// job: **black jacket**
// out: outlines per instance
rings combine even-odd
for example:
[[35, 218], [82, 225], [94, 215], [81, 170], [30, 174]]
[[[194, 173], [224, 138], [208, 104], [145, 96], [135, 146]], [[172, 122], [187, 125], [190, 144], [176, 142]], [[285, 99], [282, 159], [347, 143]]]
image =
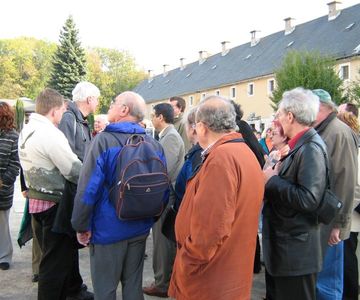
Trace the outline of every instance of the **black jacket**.
[[246, 121], [241, 120], [237, 122], [237, 124], [239, 128], [239, 133], [241, 133], [246, 143], [255, 155], [262, 169], [265, 163], [265, 153], [253, 132], [250, 126]]
[[[263, 241], [265, 266], [270, 274], [274, 276], [296, 276], [320, 272], [322, 265], [322, 255], [320, 243], [320, 227], [314, 214], [323, 196], [326, 186], [326, 168], [323, 150], [326, 151], [326, 146], [315, 130], [311, 128], [303, 135], [281, 164], [278, 176], [273, 176], [267, 183], [265, 187], [265, 203], [263, 213]], [[322, 151], [319, 145], [323, 147]]]

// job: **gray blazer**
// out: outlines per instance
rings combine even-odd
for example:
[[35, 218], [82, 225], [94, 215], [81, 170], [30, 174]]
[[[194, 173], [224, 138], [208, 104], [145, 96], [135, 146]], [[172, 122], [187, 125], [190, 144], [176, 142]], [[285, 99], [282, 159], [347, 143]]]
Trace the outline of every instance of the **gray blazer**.
[[181, 137], [173, 125], [171, 124], [165, 129], [160, 138], [159, 141], [163, 148], [165, 153], [166, 160], [169, 177], [174, 188], [177, 176], [181, 169], [184, 162], [185, 150], [183, 141]]

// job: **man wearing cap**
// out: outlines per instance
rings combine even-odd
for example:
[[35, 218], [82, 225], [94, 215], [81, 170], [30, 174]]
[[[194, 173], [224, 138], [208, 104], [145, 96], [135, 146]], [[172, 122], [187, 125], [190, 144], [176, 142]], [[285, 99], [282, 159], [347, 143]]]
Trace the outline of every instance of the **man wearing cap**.
[[321, 229], [321, 235], [324, 261], [322, 271], [319, 273], [317, 281], [317, 300], [323, 300], [327, 299], [336, 300], [342, 300], [343, 288], [343, 240], [348, 239], [350, 233], [351, 217], [357, 174], [358, 165], [357, 160], [358, 144], [356, 136], [351, 129], [337, 118], [336, 106], [332, 100], [330, 94], [326, 91], [321, 89], [317, 89], [312, 92], [319, 97], [320, 103], [320, 107], [314, 127], [322, 138], [326, 144], [329, 158], [331, 189], [344, 204], [334, 221], [328, 225], [323, 225]]

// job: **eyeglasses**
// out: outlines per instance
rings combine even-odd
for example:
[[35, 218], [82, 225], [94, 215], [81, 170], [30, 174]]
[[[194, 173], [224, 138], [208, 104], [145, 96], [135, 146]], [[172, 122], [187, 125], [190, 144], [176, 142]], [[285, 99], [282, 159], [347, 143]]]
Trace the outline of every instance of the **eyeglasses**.
[[115, 99], [111, 101], [110, 106], [111, 107], [115, 106], [116, 105], [127, 107], [128, 106], [122, 103], [116, 103], [116, 100]]

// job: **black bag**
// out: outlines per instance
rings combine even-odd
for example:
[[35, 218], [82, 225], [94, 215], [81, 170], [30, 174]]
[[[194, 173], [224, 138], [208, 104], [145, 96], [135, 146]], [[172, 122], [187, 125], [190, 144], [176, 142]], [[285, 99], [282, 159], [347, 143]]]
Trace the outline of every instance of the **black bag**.
[[319, 222], [326, 224], [330, 224], [331, 222], [337, 215], [342, 206], [342, 203], [332, 191], [327, 187], [323, 198], [318, 207], [316, 211], [316, 214], [318, 217]]
[[175, 222], [177, 214], [177, 211], [172, 205], [167, 211], [163, 222], [161, 230], [164, 236], [168, 239], [174, 242], [176, 242], [175, 229]]
[[323, 152], [325, 158], [326, 170], [326, 178], [327, 182], [325, 191], [322, 199], [315, 213], [316, 213], [319, 222], [326, 224], [330, 224], [332, 220], [336, 217], [343, 204], [338, 198], [331, 190], [329, 171], [328, 162], [328, 158], [326, 153], [320, 145], [316, 143], [320, 148]]
[[115, 207], [118, 218], [124, 220], [134, 220], [160, 216], [164, 209], [170, 183], [165, 164], [161, 161], [155, 148], [152, 144], [151, 137], [144, 135], [131, 135], [123, 145], [119, 139], [115, 134], [112, 134], [123, 146], [117, 158], [116, 171], [116, 180], [115, 184], [109, 191], [110, 200]]

